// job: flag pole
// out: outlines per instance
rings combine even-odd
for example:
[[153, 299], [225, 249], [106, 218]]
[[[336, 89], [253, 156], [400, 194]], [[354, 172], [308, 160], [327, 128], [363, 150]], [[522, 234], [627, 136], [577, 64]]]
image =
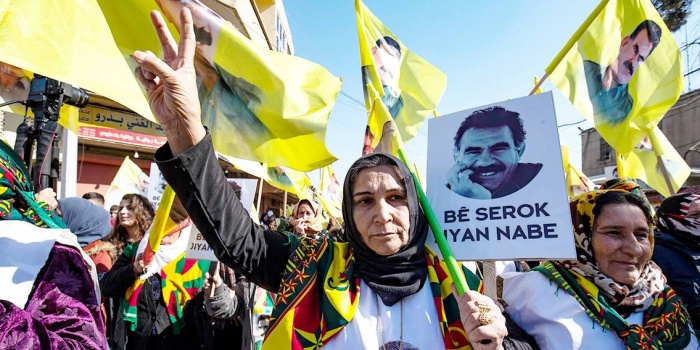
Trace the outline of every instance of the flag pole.
[[669, 190], [670, 195], [675, 195], [675, 191], [671, 182], [670, 176], [668, 170], [665, 165], [663, 161], [662, 157], [664, 153], [663, 148], [660, 144], [658, 138], [653, 130], [647, 133], [654, 152], [657, 158], [657, 162], [662, 173], [667, 186]]
[[[443, 234], [436, 216], [423, 190], [422, 186], [415, 180], [415, 185], [419, 201], [423, 209], [440, 251], [444, 260], [453, 279], [456, 289], [461, 296], [469, 289], [463, 272], [459, 264], [456, 260]], [[404, 162], [414, 178], [418, 178], [411, 166], [404, 152], [403, 147], [399, 147], [398, 154], [402, 162]]]
[[261, 206], [262, 195], [263, 187], [263, 180], [261, 177], [259, 180], [259, 186], [257, 200], [257, 205], [256, 207], [259, 213], [263, 212], [262, 211]]
[[[533, 88], [529, 94], [530, 95], [532, 95], [536, 93], [543, 83], [545, 79], [549, 76], [549, 73], [545, 72], [541, 79], [538, 80]], [[536, 77], [535, 79], [537, 79]]]
[[554, 69], [556, 68], [573, 46], [580, 38], [585, 31], [609, 2], [609, 0], [602, 0], [586, 19], [552, 61], [545, 69], [545, 73], [537, 86], [531, 91], [529, 95], [533, 95], [536, 90]]

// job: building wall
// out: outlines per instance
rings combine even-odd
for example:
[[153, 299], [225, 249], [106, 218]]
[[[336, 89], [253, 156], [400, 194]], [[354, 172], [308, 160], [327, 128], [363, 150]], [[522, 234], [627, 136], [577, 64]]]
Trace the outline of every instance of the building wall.
[[[696, 90], [682, 96], [666, 115], [659, 125], [660, 128], [682, 157], [693, 145], [695, 145], [700, 141], [700, 90]], [[700, 168], [700, 145], [696, 147], [699, 151], [692, 151], [688, 152], [685, 158], [687, 163], [692, 167], [696, 168]]]
[[[681, 95], [678, 101], [669, 111], [658, 125], [663, 132], [681, 156], [685, 155], [686, 162], [693, 168], [700, 168], [700, 144], [696, 147], [699, 151], [689, 151], [690, 148], [700, 142], [700, 89]], [[606, 143], [595, 129], [592, 128], [581, 132], [582, 152], [582, 171], [592, 178], [604, 174], [605, 167], [616, 165], [614, 149], [610, 148], [609, 157], [605, 157]], [[697, 171], [687, 180], [686, 185], [694, 185], [700, 183]]]

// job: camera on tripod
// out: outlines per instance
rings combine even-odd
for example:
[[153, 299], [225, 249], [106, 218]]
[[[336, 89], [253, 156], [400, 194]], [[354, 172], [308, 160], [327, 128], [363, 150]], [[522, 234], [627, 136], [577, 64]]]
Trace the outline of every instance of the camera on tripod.
[[[17, 127], [17, 137], [14, 149], [22, 157], [28, 169], [32, 169], [31, 176], [35, 189], [39, 190], [48, 187], [56, 188], [56, 181], [58, 177], [59, 161], [59, 153], [57, 132], [60, 109], [64, 103], [80, 108], [85, 107], [88, 102], [88, 95], [86, 91], [69, 84], [36, 74], [30, 83], [30, 91], [26, 100], [22, 104], [31, 109], [34, 115], [33, 119], [27, 118]], [[36, 144], [36, 157], [32, 156]], [[32, 159], [35, 159], [35, 165], [31, 166]], [[51, 151], [49, 160], [47, 163], [47, 155]]]
[[88, 93], [82, 89], [74, 87], [72, 85], [65, 83], [40, 75], [35, 75], [30, 84], [30, 92], [24, 104], [31, 109], [35, 116], [35, 127], [37, 121], [46, 122], [50, 119], [58, 120], [58, 114], [63, 103], [80, 108], [85, 107], [88, 102]]

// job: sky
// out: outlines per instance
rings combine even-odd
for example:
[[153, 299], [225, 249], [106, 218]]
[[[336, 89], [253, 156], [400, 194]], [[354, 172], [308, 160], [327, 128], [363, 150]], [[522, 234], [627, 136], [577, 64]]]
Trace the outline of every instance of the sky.
[[[533, 87], [533, 77], [544, 75], [543, 71], [599, 2], [590, 0], [569, 1], [553, 0], [523, 1], [469, 1], [457, 0], [427, 1], [405, 0], [365, 0], [365, 4], [409, 49], [425, 59], [447, 75], [447, 88], [437, 108], [442, 115], [527, 95]], [[353, 0], [336, 1], [289, 0], [284, 2], [296, 55], [320, 64], [343, 81], [342, 89], [331, 114], [326, 136], [326, 143], [330, 152], [340, 159], [331, 165], [339, 178], [343, 178], [348, 168], [360, 155], [367, 117], [364, 106], [361, 81], [356, 19]], [[548, 80], [542, 84], [542, 91], [553, 90], [561, 143], [569, 147], [571, 163], [580, 168], [581, 162], [580, 130], [592, 127], [571, 105]], [[406, 144], [408, 159], [417, 165], [422, 177], [426, 174], [428, 122], [421, 126], [417, 136]], [[694, 13], [685, 27], [673, 35], [680, 46], [685, 42], [685, 32], [689, 38], [700, 36], [699, 15], [700, 7], [696, 1]], [[318, 183], [319, 171], [308, 173], [314, 183]], [[700, 82], [685, 85], [685, 90], [700, 87]], [[689, 59], [690, 67], [700, 65], [695, 59]], [[696, 50], [690, 57], [699, 57]]]

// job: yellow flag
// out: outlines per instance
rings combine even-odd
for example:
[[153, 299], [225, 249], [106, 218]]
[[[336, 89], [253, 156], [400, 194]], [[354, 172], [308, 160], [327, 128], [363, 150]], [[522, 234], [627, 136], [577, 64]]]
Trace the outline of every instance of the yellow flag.
[[291, 169], [285, 168], [281, 166], [276, 166], [272, 167], [267, 167], [267, 173], [268, 177], [265, 181], [272, 186], [294, 194], [300, 199], [313, 199], [313, 193], [310, 188], [312, 185], [311, 181], [305, 173]]
[[[0, 5], [0, 61], [16, 67], [92, 91], [125, 105], [141, 115], [153, 120], [149, 106], [135, 78], [117, 47], [111, 34], [110, 29], [96, 0], [48, 0], [38, 1], [16, 0], [3, 0]], [[65, 120], [67, 116], [61, 115], [60, 123], [77, 132], [77, 111], [70, 113], [71, 120]]]
[[326, 210], [334, 217], [338, 218], [342, 217], [342, 201], [343, 189], [340, 183], [330, 165], [329, 165], [322, 168], [320, 182], [320, 195], [319, 197]]
[[581, 34], [570, 50], [564, 54], [561, 63], [547, 68], [548, 77], [569, 99], [579, 112], [592, 123], [604, 139], [622, 155], [627, 155], [658, 123], [669, 108], [677, 101], [682, 89], [682, 72], [680, 52], [674, 39], [656, 10], [649, 0], [609, 0], [606, 5], [602, 3], [596, 10], [600, 10], [587, 27], [582, 27], [577, 34]]
[[267, 167], [259, 162], [241, 159], [229, 156], [217, 152], [217, 156], [223, 159], [234, 166], [237, 169], [241, 170], [246, 173], [265, 180], [269, 180], [269, 177], [267, 173]]
[[[358, 28], [359, 44], [366, 104], [371, 125], [373, 116], [369, 111], [373, 102], [367, 89], [367, 85], [371, 85], [379, 93], [381, 100], [396, 123], [396, 127], [403, 140], [407, 142], [415, 136], [421, 124], [427, 117], [429, 113], [433, 113], [446, 87], [446, 75], [426, 61], [411, 51], [380, 21], [376, 18], [360, 0], [356, 0], [355, 5]], [[382, 138], [381, 129], [377, 133], [365, 134], [365, 145], [371, 144]], [[363, 154], [367, 153], [366, 145]], [[369, 127], [368, 132], [373, 130]]]
[[219, 152], [239, 158], [279, 165], [302, 171], [317, 169], [336, 160], [325, 146], [325, 132], [330, 113], [340, 90], [341, 81], [319, 65], [301, 58], [273, 51], [254, 43], [239, 32], [236, 28], [198, 1], [169, 1], [159, 1], [166, 18], [179, 29], [179, 13], [182, 7], [187, 6], [192, 10], [198, 44], [195, 62], [198, 77], [199, 95], [202, 108], [202, 121], [211, 133], [215, 149]]
[[567, 187], [567, 193], [569, 198], [584, 192], [595, 190], [595, 184], [581, 171], [571, 164], [569, 162], [569, 150], [567, 146], [561, 145], [564, 169]]
[[117, 204], [120, 202], [123, 195], [134, 193], [145, 195], [148, 188], [149, 178], [142, 169], [127, 156], [120, 167], [112, 181], [110, 186], [105, 196], [105, 203], [108, 205]]
[[383, 152], [398, 156], [399, 149], [403, 149], [403, 141], [395, 121], [392, 119], [390, 114], [378, 93], [371, 84], [367, 84], [365, 88], [368, 93], [369, 108], [368, 111], [369, 116], [365, 134], [363, 149], [363, 155], [374, 152]]
[[659, 163], [658, 156], [660, 156], [672, 187], [675, 194], [687, 179], [691, 173], [691, 169], [658, 127], [655, 127], [649, 137], [644, 139], [625, 157], [623, 162], [627, 176], [639, 179], [643, 181], [661, 194], [666, 197], [670, 196], [671, 192], [664, 176], [664, 171]]
[[154, 217], [150, 230], [148, 244], [144, 252], [143, 260], [146, 266], [151, 262], [156, 252], [158, 252], [161, 242], [165, 234], [177, 227], [177, 223], [169, 216], [176, 196], [174, 190], [168, 185], [166, 185]]

